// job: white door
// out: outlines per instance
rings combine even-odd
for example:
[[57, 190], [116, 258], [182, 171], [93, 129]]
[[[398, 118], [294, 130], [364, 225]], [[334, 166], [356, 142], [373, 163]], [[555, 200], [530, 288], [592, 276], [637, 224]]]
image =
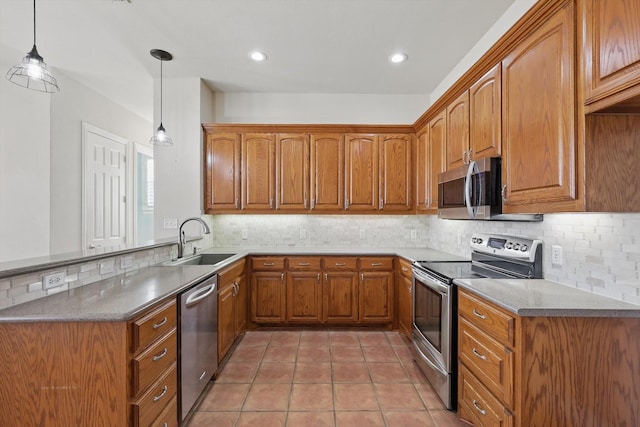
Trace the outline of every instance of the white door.
[[82, 122], [83, 146], [83, 225], [82, 229], [84, 249], [103, 248], [126, 244], [126, 154], [128, 141], [122, 138]]

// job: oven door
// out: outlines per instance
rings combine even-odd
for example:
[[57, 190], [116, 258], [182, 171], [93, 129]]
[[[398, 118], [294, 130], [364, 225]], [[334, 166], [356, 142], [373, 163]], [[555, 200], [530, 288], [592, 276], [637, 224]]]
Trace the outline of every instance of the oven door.
[[426, 272], [413, 268], [413, 328], [414, 342], [431, 362], [446, 373], [452, 372], [452, 342], [453, 288], [449, 284], [442, 281]]

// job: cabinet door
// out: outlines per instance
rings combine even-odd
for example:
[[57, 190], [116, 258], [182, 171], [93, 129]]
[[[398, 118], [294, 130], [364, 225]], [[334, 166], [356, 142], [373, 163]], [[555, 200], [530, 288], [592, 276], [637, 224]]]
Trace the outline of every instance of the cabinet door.
[[322, 319], [322, 281], [320, 272], [291, 272], [287, 274], [287, 320], [291, 322], [304, 323], [320, 323]]
[[485, 157], [501, 156], [501, 64], [497, 64], [471, 87], [469, 91], [469, 148], [472, 159], [477, 159]]
[[266, 210], [274, 208], [274, 194], [275, 190], [274, 179], [274, 154], [275, 136], [271, 134], [242, 134], [242, 208], [246, 210]]
[[248, 293], [246, 277], [244, 274], [237, 278], [235, 282], [237, 288], [235, 298], [235, 336], [237, 337], [245, 332], [247, 325], [248, 299]]
[[467, 90], [448, 106], [446, 110], [447, 124], [446, 133], [446, 169], [448, 170], [462, 166], [466, 163], [466, 156], [469, 145], [469, 92]]
[[276, 209], [283, 210], [303, 210], [308, 208], [309, 192], [309, 137], [305, 134], [278, 134], [276, 138], [276, 184], [277, 194]]
[[204, 150], [205, 166], [205, 191], [204, 200], [206, 213], [214, 213], [220, 211], [240, 209], [240, 190], [241, 186], [240, 165], [240, 136], [235, 133], [213, 133], [205, 135], [205, 146]]
[[254, 322], [259, 323], [278, 323], [286, 321], [285, 290], [285, 274], [282, 272], [259, 271], [261, 272], [254, 272], [251, 276], [251, 317]]
[[584, 31], [586, 36], [584, 45], [585, 61], [585, 83], [586, 87], [585, 102], [589, 104], [628, 89], [629, 94], [621, 94], [602, 106], [607, 106], [633, 96], [640, 96], [640, 32], [640, 2], [627, 0], [586, 0], [584, 12]]
[[346, 208], [352, 211], [370, 211], [378, 209], [378, 139], [376, 135], [351, 134], [346, 136], [345, 142], [346, 198], [345, 204]]
[[310, 209], [321, 211], [339, 211], [344, 209], [344, 196], [345, 192], [344, 179], [344, 136], [339, 134], [312, 134], [310, 138], [310, 148], [311, 168], [310, 172], [311, 190], [311, 196]]
[[332, 323], [355, 324], [358, 319], [358, 297], [357, 274], [356, 272], [343, 271], [325, 272], [323, 285], [324, 291], [323, 318], [325, 322]]
[[359, 301], [359, 319], [360, 323], [385, 323], [393, 321], [393, 303], [394, 299], [393, 288], [393, 272], [360, 272], [360, 278]]
[[232, 345], [236, 337], [234, 324], [235, 320], [234, 297], [235, 289], [233, 285], [230, 285], [219, 291], [218, 296], [218, 362], [220, 362], [225, 356]]
[[447, 127], [446, 118], [446, 111], [443, 111], [433, 118], [429, 125], [429, 144], [428, 148], [429, 154], [429, 170], [430, 178], [428, 192], [427, 204], [430, 211], [437, 212], [438, 206], [438, 174], [445, 171], [446, 131]]
[[412, 280], [402, 274], [398, 274], [398, 319], [400, 332], [405, 334], [406, 336], [411, 337], [412, 329]]
[[416, 207], [417, 211], [426, 211], [428, 208], [428, 202], [430, 185], [429, 144], [429, 127], [428, 125], [418, 131], [416, 135], [416, 168], [415, 172], [416, 178]]
[[380, 138], [380, 158], [379, 162], [380, 174], [380, 180], [379, 209], [387, 211], [405, 211], [412, 208], [411, 194], [412, 188], [411, 182], [412, 178], [411, 164], [412, 154], [412, 135], [382, 135]]
[[503, 183], [506, 187], [504, 206], [506, 212], [543, 212], [569, 210], [575, 210], [576, 184], [576, 136], [574, 70], [574, 23], [573, 3], [569, 2], [520, 43], [503, 61], [503, 114], [503, 128], [504, 152], [502, 169]]

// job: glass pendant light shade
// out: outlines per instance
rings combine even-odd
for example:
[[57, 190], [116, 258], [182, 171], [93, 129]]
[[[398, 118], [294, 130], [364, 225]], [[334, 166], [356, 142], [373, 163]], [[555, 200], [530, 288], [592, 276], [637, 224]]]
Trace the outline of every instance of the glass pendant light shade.
[[34, 43], [32, 49], [23, 59], [21, 63], [10, 68], [6, 74], [6, 78], [11, 82], [26, 88], [42, 92], [51, 93], [60, 91], [56, 80], [47, 69], [47, 65], [39, 54], [36, 47], [36, 17], [35, 0], [33, 1], [34, 16]]
[[158, 49], [154, 49], [149, 52], [156, 59], [160, 60], [160, 124], [156, 131], [151, 138], [149, 142], [154, 145], [163, 146], [169, 146], [173, 145], [173, 139], [167, 135], [166, 131], [162, 123], [163, 99], [163, 86], [162, 63], [164, 61], [168, 61], [172, 60], [172, 55], [168, 52]]

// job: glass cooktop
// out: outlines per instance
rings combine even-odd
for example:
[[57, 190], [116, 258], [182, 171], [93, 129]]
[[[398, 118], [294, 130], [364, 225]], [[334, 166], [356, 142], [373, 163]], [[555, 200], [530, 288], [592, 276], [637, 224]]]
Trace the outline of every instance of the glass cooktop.
[[455, 279], [488, 278], [507, 278], [512, 276], [510, 276], [500, 272], [487, 269], [474, 264], [470, 261], [465, 262], [417, 262], [416, 264], [439, 277], [446, 282]]

